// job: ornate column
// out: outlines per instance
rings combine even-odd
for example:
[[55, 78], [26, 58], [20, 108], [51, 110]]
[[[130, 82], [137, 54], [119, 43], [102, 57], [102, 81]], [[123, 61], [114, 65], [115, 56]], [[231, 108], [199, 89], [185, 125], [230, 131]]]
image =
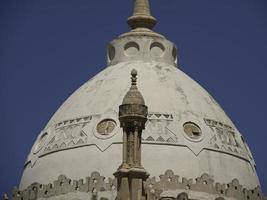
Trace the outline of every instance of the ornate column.
[[131, 76], [132, 82], [130, 90], [128, 91], [123, 100], [122, 105], [119, 106], [119, 117], [120, 125], [123, 130], [123, 160], [122, 164], [114, 174], [117, 179], [118, 183], [117, 192], [117, 200], [146, 200], [146, 195], [144, 189], [144, 182], [148, 177], [149, 175], [141, 165], [141, 146], [142, 132], [145, 128], [145, 124], [147, 120], [147, 106], [146, 106], [143, 98], [136, 85], [137, 77], [137, 71], [132, 69]]

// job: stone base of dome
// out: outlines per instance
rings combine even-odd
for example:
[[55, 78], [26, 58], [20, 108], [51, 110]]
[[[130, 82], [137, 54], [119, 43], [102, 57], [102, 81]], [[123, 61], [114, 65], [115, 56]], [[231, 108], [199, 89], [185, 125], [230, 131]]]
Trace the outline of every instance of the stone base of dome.
[[[261, 191], [260, 186], [253, 189], [248, 189], [239, 184], [239, 180], [235, 179], [229, 183], [216, 183], [207, 173], [195, 179], [179, 178], [179, 176], [174, 174], [172, 170], [168, 170], [160, 176], [158, 181], [155, 177], [152, 178], [148, 178], [145, 184], [145, 192], [146, 190], [148, 200], [155, 200], [162, 199], [160, 200], [191, 199], [196, 199], [203, 200], [207, 199], [222, 200], [242, 200], [246, 199], [253, 200], [266, 200], [266, 198]], [[88, 199], [115, 200], [117, 192], [117, 184], [116, 179], [112, 178], [107, 179], [99, 174], [98, 172], [93, 172], [90, 177], [86, 177], [85, 179], [76, 180], [72, 180], [63, 175], [59, 176], [57, 180], [52, 183], [44, 184], [34, 183], [24, 190], [20, 192], [16, 187], [13, 191], [12, 200], [41, 200], [45, 199], [49, 200], [64, 199], [66, 200], [71, 199], [78, 199], [82, 200]]]

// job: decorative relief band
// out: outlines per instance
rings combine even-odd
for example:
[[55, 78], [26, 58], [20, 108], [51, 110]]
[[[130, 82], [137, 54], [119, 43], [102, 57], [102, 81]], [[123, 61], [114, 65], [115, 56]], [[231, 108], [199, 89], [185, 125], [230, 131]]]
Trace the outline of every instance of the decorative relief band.
[[153, 113], [149, 113], [148, 116], [148, 120], [146, 125], [146, 129], [144, 131], [143, 137], [143, 141], [151, 142], [172, 143], [177, 143], [178, 140], [176, 134], [175, 134], [167, 128], [173, 121], [173, 115], [169, 114]]
[[56, 124], [55, 127], [56, 129], [61, 128], [63, 127], [72, 125], [77, 124], [83, 124], [89, 122], [92, 118], [92, 116], [83, 116], [85, 117], [74, 118], [76, 119], [65, 120]]
[[[236, 179], [227, 184], [216, 183], [208, 174], [204, 174], [194, 180], [192, 179], [183, 178], [179, 179], [179, 176], [174, 174], [172, 170], [167, 170], [162, 176], [161, 174], [158, 182], [155, 177], [148, 179], [145, 183], [145, 188], [147, 195], [147, 200], [173, 200], [178, 199], [179, 195], [185, 193], [189, 200], [192, 193], [200, 192], [212, 195], [217, 198], [226, 199], [230, 198], [237, 200], [264, 200], [264, 197], [259, 186], [252, 190], [249, 190], [240, 185], [238, 180]], [[12, 200], [36, 200], [40, 198], [49, 198], [70, 193], [81, 192], [90, 193], [101, 198], [101, 192], [111, 191], [112, 192], [116, 192], [117, 183], [115, 179], [110, 178], [105, 181], [105, 177], [101, 176], [98, 172], [93, 172], [90, 177], [85, 178], [85, 182], [83, 179], [77, 180], [72, 180], [61, 174], [53, 184], [44, 184], [35, 183], [31, 185], [26, 189], [22, 191], [14, 188], [13, 193]], [[201, 198], [196, 200], [202, 200]]]
[[[39, 157], [53, 152], [62, 150], [84, 146], [89, 144], [88, 133], [82, 129], [90, 123], [91, 123], [95, 116], [86, 116], [69, 120], [65, 120], [56, 124], [54, 129], [51, 134], [52, 135], [44, 145], [43, 151], [40, 151]], [[153, 141], [157, 142], [176, 143], [177, 139], [176, 135], [169, 131], [167, 127], [173, 120], [173, 115], [169, 114], [150, 113], [148, 116], [149, 118], [143, 140], [151, 142]], [[96, 138], [101, 139], [107, 139], [111, 138], [115, 134], [114, 130], [117, 129], [115, 120], [111, 119], [104, 119], [100, 118], [102, 119], [94, 125], [96, 130], [92, 130]], [[109, 123], [103, 123], [107, 121]]]
[[240, 140], [237, 134], [234, 129], [230, 126], [214, 120], [208, 119], [204, 119], [206, 125], [210, 127], [210, 128], [214, 134], [214, 136], [210, 139], [209, 143], [213, 148], [218, 149], [221, 151], [224, 151], [240, 155], [241, 156], [247, 158], [248, 154]]
[[91, 121], [92, 117], [93, 116], [88, 116], [86, 117], [73, 119], [71, 120], [67, 120], [59, 123], [55, 125], [54, 135], [53, 136], [48, 142], [45, 147], [43, 153], [40, 155], [50, 152], [57, 151], [61, 149], [65, 149], [72, 148], [76, 146], [80, 146], [86, 144], [88, 140], [88, 136], [87, 135], [82, 129]]
[[[117, 139], [110, 139], [119, 131], [117, 125], [112, 116], [101, 118], [100, 115], [92, 115], [63, 121], [56, 124], [53, 129], [51, 126], [49, 133], [44, 135], [41, 135], [33, 148], [33, 155], [29, 156], [27, 163], [32, 162], [32, 166], [36, 162], [36, 158], [55, 152], [80, 147], [90, 145], [96, 145], [104, 151], [115, 142], [118, 142]], [[232, 127], [223, 123], [209, 119], [204, 119], [205, 124], [210, 128], [209, 130], [214, 134], [205, 147], [207, 149], [211, 149], [244, 158], [246, 160], [250, 160], [253, 164], [253, 159], [245, 145], [242, 141], [239, 136]], [[178, 136], [182, 133], [175, 132], [174, 117], [172, 114], [164, 113], [148, 113], [148, 119], [142, 140], [146, 143], [161, 143], [175, 145], [186, 145], [182, 141], [178, 140]], [[92, 139], [92, 134], [95, 138], [95, 140]], [[102, 148], [101, 144], [106, 144]], [[99, 141], [104, 139], [105, 142]], [[204, 131], [202, 135], [206, 134]], [[93, 127], [88, 129], [87, 127]]]

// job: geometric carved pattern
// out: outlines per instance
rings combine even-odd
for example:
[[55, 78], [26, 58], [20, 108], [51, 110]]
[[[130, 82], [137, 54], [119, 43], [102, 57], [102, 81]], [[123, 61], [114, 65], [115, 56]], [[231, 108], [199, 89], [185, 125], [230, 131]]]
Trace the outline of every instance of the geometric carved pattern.
[[[82, 146], [88, 144], [88, 137], [85, 132], [82, 131], [85, 126], [92, 120], [93, 116], [84, 116], [86, 117], [81, 117], [74, 119], [69, 120], [65, 120], [56, 124], [52, 134], [54, 135], [45, 145], [44, 149], [39, 156], [49, 153], [70, 148]], [[173, 120], [173, 116], [170, 114], [148, 113], [148, 121], [143, 136], [143, 141], [151, 142], [168, 143], [177, 143], [177, 139], [176, 135], [171, 132], [168, 128], [168, 126]]]
[[241, 146], [236, 137], [236, 134], [233, 128], [232, 127], [217, 121], [208, 119], [204, 119], [205, 122], [207, 126], [211, 127], [210, 128], [214, 133], [214, 135], [209, 142], [212, 147], [224, 151], [241, 155], [246, 156], [247, 154], [243, 146]]
[[[81, 117], [75, 119], [65, 120], [55, 125], [54, 130], [51, 131], [51, 138], [47, 140], [42, 152], [40, 151], [39, 157], [49, 153], [81, 146], [88, 145], [90, 141], [88, 139], [87, 133], [83, 132], [83, 128], [92, 120], [93, 116], [87, 116]], [[249, 150], [247, 150], [244, 144], [241, 139], [239, 141], [234, 129], [227, 125], [217, 121], [208, 119], [204, 119], [207, 126], [212, 130], [214, 134], [209, 143], [212, 148], [216, 149], [233, 154], [237, 154], [245, 158], [251, 158], [248, 160], [253, 160]], [[148, 120], [146, 124], [146, 128], [143, 133], [142, 138], [143, 142], [154, 143], [165, 143], [178, 144], [178, 137], [170, 130], [173, 130], [172, 126], [174, 121], [172, 114], [152, 113], [148, 113]]]
[[146, 126], [146, 128], [143, 133], [143, 141], [154, 142], [174, 143], [177, 143], [177, 136], [168, 129], [169, 124], [173, 121], [173, 116], [170, 114], [150, 113], [148, 115], [148, 120]]
[[[179, 176], [174, 174], [172, 170], [168, 170], [162, 175], [160, 175], [160, 180], [157, 182], [155, 177], [147, 179], [145, 183], [145, 190], [147, 194], [147, 200], [175, 200], [179, 196], [190, 197], [192, 192], [200, 192], [205, 193], [208, 195], [213, 195], [216, 199], [221, 200], [229, 198], [239, 200], [263, 200], [265, 199], [259, 186], [252, 190], [249, 190], [240, 185], [238, 180], [236, 179], [227, 184], [215, 183], [213, 179], [207, 174], [203, 174], [202, 176], [195, 179], [179, 178]], [[116, 191], [117, 184], [115, 179], [109, 178], [106, 182], [104, 177], [97, 172], [93, 172], [90, 177], [85, 178], [85, 182], [83, 179], [77, 180], [72, 180], [61, 174], [53, 184], [44, 184], [35, 183], [29, 186], [26, 190], [20, 191], [15, 187], [13, 191], [13, 200], [35, 200], [39, 198], [44, 198], [53, 197], [69, 193], [82, 192], [89, 193], [96, 197], [103, 192], [109, 191], [114, 192]], [[165, 197], [164, 193], [173, 191], [172, 195]], [[194, 199], [198, 200], [202, 199]]]
[[45, 148], [43, 153], [46, 153], [56, 151], [60, 149], [71, 148], [76, 146], [80, 146], [87, 143], [88, 138], [86, 134], [82, 131], [83, 127], [87, 125], [93, 117], [82, 117], [84, 118], [79, 118], [72, 120], [67, 120], [63, 122], [58, 123], [55, 127], [55, 131], [54, 135], [47, 144]]

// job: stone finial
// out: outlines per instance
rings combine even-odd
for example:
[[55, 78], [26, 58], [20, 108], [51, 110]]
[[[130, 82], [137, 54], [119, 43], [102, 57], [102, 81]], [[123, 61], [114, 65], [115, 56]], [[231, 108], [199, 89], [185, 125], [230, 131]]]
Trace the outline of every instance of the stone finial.
[[144, 99], [142, 95], [139, 91], [137, 87], [137, 72], [134, 68], [131, 72], [131, 85], [130, 89], [125, 96], [122, 104], [136, 104], [145, 105], [145, 103]]
[[134, 0], [134, 7], [133, 16], [129, 17], [127, 23], [128, 21], [128, 25], [133, 29], [140, 28], [146, 28], [151, 29], [155, 26], [157, 22], [155, 18], [152, 15], [151, 17], [150, 11], [149, 0]]
[[6, 194], [4, 194], [3, 200], [9, 200], [8, 195]]
[[131, 78], [132, 82], [132, 86], [136, 86], [137, 84], [137, 72], [134, 68], [131, 72], [131, 76], [133, 76]]

